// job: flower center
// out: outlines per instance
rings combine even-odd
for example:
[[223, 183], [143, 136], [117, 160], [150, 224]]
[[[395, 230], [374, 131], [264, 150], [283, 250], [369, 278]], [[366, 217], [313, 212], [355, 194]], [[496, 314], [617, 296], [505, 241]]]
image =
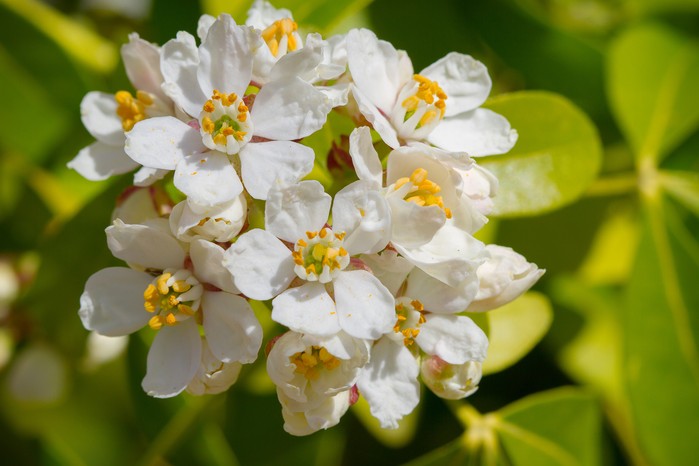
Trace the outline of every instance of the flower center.
[[398, 179], [395, 183], [395, 189], [397, 190], [407, 183], [411, 183], [413, 185], [403, 199], [409, 202], [412, 202], [420, 206], [428, 206], [435, 205], [445, 212], [446, 218], [451, 218], [452, 214], [450, 209], [444, 206], [442, 197], [437, 195], [441, 191], [441, 187], [427, 178], [428, 172], [422, 168], [418, 168], [413, 171], [409, 178], [405, 177]]
[[[412, 80], [405, 84], [401, 90], [397, 100], [398, 104], [393, 108], [392, 119], [394, 124], [397, 128], [400, 136], [410, 139], [415, 137], [420, 138], [431, 132], [444, 116], [446, 105], [447, 95], [438, 83], [416, 73]], [[418, 134], [413, 134], [421, 130]]]
[[153, 98], [146, 92], [139, 90], [136, 91], [136, 98], [128, 91], [122, 90], [117, 92], [114, 97], [118, 105], [116, 112], [117, 116], [121, 119], [123, 131], [127, 132], [130, 131], [136, 123], [146, 118], [146, 109], [154, 103]]
[[411, 300], [406, 297], [397, 298], [395, 307], [397, 319], [394, 329], [394, 333], [402, 335], [405, 347], [413, 344], [415, 339], [420, 332], [419, 327], [426, 321], [423, 312], [424, 308], [421, 302], [417, 300]]
[[218, 150], [230, 155], [238, 153], [242, 146], [252, 138], [252, 126], [249, 116], [249, 110], [241, 98], [234, 93], [226, 94], [214, 90], [211, 98], [204, 105], [200, 117], [201, 134], [205, 145], [212, 150]]
[[149, 326], [155, 330], [161, 329], [164, 325], [172, 326], [195, 315], [200, 305], [200, 299], [203, 292], [203, 287], [190, 271], [183, 269], [179, 270], [167, 269], [150, 283], [144, 292], [144, 307], [146, 311], [156, 314], [149, 320]]
[[328, 352], [324, 347], [314, 346], [310, 346], [305, 351], [296, 353], [289, 357], [290, 362], [296, 366], [294, 372], [302, 374], [309, 380], [317, 380], [321, 370], [331, 371], [340, 365], [341, 361]]
[[345, 268], [350, 262], [349, 254], [342, 246], [345, 232], [334, 234], [330, 228], [324, 228], [317, 232], [306, 232], [307, 239], [298, 239], [291, 256], [296, 264], [295, 271], [300, 278], [310, 281], [318, 281], [323, 284], [331, 281], [336, 272]]
[[[267, 44], [272, 54], [276, 57], [281, 53], [283, 55], [290, 51], [294, 51], [299, 47], [294, 33], [298, 30], [298, 25], [290, 18], [284, 18], [276, 21], [262, 32], [262, 37]], [[287, 40], [284, 42], [284, 37]]]

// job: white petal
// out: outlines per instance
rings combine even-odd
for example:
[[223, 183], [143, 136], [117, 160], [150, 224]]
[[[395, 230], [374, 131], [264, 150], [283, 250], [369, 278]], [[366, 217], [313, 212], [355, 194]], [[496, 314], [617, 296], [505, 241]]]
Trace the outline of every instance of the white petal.
[[257, 95], [251, 113], [255, 135], [274, 140], [296, 140], [307, 136], [318, 130], [325, 124], [328, 114], [332, 108], [331, 102], [325, 95], [310, 84], [297, 77], [272, 82], [264, 86]]
[[451, 52], [423, 70], [420, 74], [436, 82], [444, 90], [448, 97], [446, 104], [445, 115], [447, 117], [475, 109], [485, 102], [490, 92], [492, 84], [485, 65], [470, 56], [455, 52]]
[[405, 295], [418, 300], [424, 305], [425, 310], [435, 313], [458, 313], [466, 310], [469, 306], [478, 292], [479, 286], [477, 274], [472, 274], [465, 279], [463, 283], [456, 287], [450, 286], [430, 276], [420, 269], [416, 268], [408, 275], [407, 287]]
[[294, 265], [290, 250], [274, 236], [265, 230], [254, 229], [242, 235], [225, 253], [223, 264], [233, 275], [236, 286], [248, 297], [259, 300], [265, 300], [273, 298], [286, 288], [295, 276]]
[[68, 162], [67, 166], [76, 171], [85, 178], [91, 181], [100, 181], [115, 175], [126, 173], [136, 168], [140, 165], [132, 160], [124, 151], [122, 145], [114, 146], [97, 141], [92, 144], [82, 149], [75, 158]]
[[169, 172], [169, 170], [165, 170], [147, 167], [141, 167], [134, 175], [134, 186], [145, 187], [149, 186], [165, 177]]
[[341, 271], [333, 281], [338, 315], [340, 319], [340, 325], [345, 332], [354, 337], [374, 340], [379, 338], [382, 334], [392, 331], [396, 319], [395, 314], [395, 301], [393, 297], [377, 278], [370, 273], [363, 270]]
[[142, 382], [142, 387], [148, 395], [158, 398], [165, 398], [174, 396], [183, 391], [195, 375], [199, 367], [201, 357], [202, 345], [197, 325], [194, 319], [188, 319], [172, 327], [167, 326], [159, 330], [148, 353], [147, 362], [147, 372]]
[[292, 243], [305, 236], [305, 231], [319, 231], [327, 222], [332, 200], [331, 196], [324, 192], [323, 186], [313, 179], [286, 186], [275, 186], [270, 190], [265, 209], [265, 224], [266, 230], [283, 240]]
[[470, 318], [463, 316], [434, 314], [430, 314], [420, 328], [420, 332], [415, 340], [423, 351], [431, 355], [436, 355], [445, 361], [452, 364], [462, 364], [468, 361], [475, 361], [482, 362], [486, 357], [488, 345], [488, 339], [484, 332]]
[[197, 28], [197, 35], [201, 42], [205, 41], [207, 35], [210, 28], [217, 19], [213, 16], [208, 14], [204, 14], [199, 17]]
[[353, 165], [359, 179], [373, 184], [381, 188], [383, 181], [383, 171], [377, 151], [374, 147], [369, 127], [362, 126], [353, 130], [350, 136], [350, 147], [349, 151]]
[[466, 232], [448, 223], [436, 233], [432, 241], [416, 248], [407, 248], [394, 243], [394, 247], [409, 261], [433, 277], [451, 286], [458, 287], [473, 275], [477, 269], [488, 257], [484, 244], [476, 239]]
[[145, 311], [143, 293], [152, 280], [151, 276], [145, 273], [126, 268], [116, 267], [102, 269], [95, 273], [87, 280], [84, 291], [80, 298], [80, 306], [79, 315], [84, 327], [89, 330], [93, 330], [105, 336], [118, 336], [130, 334], [146, 325], [153, 315]]
[[347, 186], [336, 194], [333, 206], [333, 228], [337, 233], [342, 232], [346, 233], [343, 244], [351, 256], [362, 253], [375, 253], [384, 249], [390, 240], [391, 236], [391, 212], [388, 203], [381, 193], [376, 189], [374, 184], [360, 180]]
[[181, 245], [172, 235], [168, 234], [169, 230], [158, 228], [152, 225], [126, 224], [117, 219], [114, 224], [106, 228], [108, 247], [114, 256], [130, 264], [134, 264], [142, 267], [160, 270], [168, 268], [180, 268], [184, 265], [185, 252]]
[[212, 25], [208, 31], [206, 38], [199, 48], [200, 63], [197, 74], [201, 89], [207, 97], [212, 95], [214, 89], [227, 93], [234, 92], [241, 97], [250, 82], [252, 71], [252, 45], [257, 39], [253, 30], [247, 27], [237, 26], [229, 15], [222, 14]]
[[290, 289], [276, 297], [273, 301], [272, 319], [296, 332], [322, 336], [332, 335], [338, 332], [340, 328], [334, 302], [322, 284], [309, 282], [299, 287]]
[[314, 153], [312, 148], [290, 141], [269, 141], [271, 142], [249, 143], [244, 146], [240, 153], [241, 167], [241, 175], [246, 188], [252, 197], [263, 200], [267, 199], [269, 190], [276, 181], [291, 183], [296, 182], [309, 173], [313, 169]]
[[292, 13], [287, 9], [282, 8], [278, 9], [273, 6], [269, 1], [263, 0], [256, 0], [249, 9], [247, 13], [248, 15], [245, 24], [261, 30], [265, 29], [273, 23], [278, 20], [286, 18], [293, 18]]
[[347, 105], [349, 96], [350, 86], [348, 83], [337, 83], [331, 86], [320, 86], [316, 85], [315, 87], [324, 94], [333, 108]]
[[306, 409], [299, 411], [292, 411], [286, 407], [285, 396], [283, 392], [277, 389], [278, 397], [282, 406], [282, 414], [284, 421], [283, 429], [291, 435], [300, 436], [309, 435], [321, 429], [327, 429], [339, 423], [340, 419], [349, 407], [349, 391], [344, 391], [328, 397], [324, 397], [320, 403], [311, 405]]
[[464, 151], [473, 156], [482, 156], [502, 154], [508, 152], [515, 144], [517, 140], [517, 133], [503, 116], [489, 110], [480, 108], [442, 120], [427, 138], [429, 142], [440, 148], [451, 151]]
[[129, 34], [129, 43], [122, 45], [121, 52], [125, 70], [128, 77], [136, 90], [142, 90], [155, 95], [161, 98], [165, 98], [165, 95], [161, 89], [163, 78], [160, 68], [160, 53], [157, 46], [140, 38], [137, 34]]
[[224, 253], [223, 248], [211, 242], [200, 239], [197, 239], [191, 242], [189, 254], [194, 268], [195, 275], [200, 282], [213, 285], [222, 290], [234, 294], [240, 293], [235, 285], [231, 273], [222, 264]]
[[414, 266], [406, 259], [393, 250], [387, 249], [380, 254], [364, 255], [360, 257], [370, 268], [373, 274], [381, 281], [391, 294], [395, 296]]
[[202, 298], [203, 320], [202, 324], [212, 353], [220, 360], [227, 363], [231, 362], [252, 363], [257, 357], [262, 341], [262, 328], [247, 301], [243, 298], [228, 293], [205, 291]]
[[184, 156], [177, 165], [174, 177], [174, 185], [194, 202], [199, 204], [211, 206], [227, 202], [233, 199], [243, 191], [243, 186], [226, 154], [216, 151], [210, 151], [202, 153]]
[[175, 38], [164, 44], [161, 50], [161, 69], [165, 82], [162, 86], [163, 91], [178, 105], [194, 118], [198, 117], [205, 102], [208, 98], [202, 91], [197, 79], [197, 71], [199, 64], [199, 56], [194, 37], [186, 32], [180, 30]]
[[412, 75], [412, 71], [406, 73], [401, 67], [401, 56], [390, 43], [378, 39], [372, 31], [365, 29], [354, 29], [347, 34], [346, 45], [349, 70], [355, 84], [369, 100], [374, 105], [388, 114], [392, 108], [399, 90], [405, 81]]
[[400, 147], [396, 130], [389, 121], [382, 113], [380, 109], [373, 104], [368, 99], [357, 86], [352, 85], [351, 90], [360, 111], [371, 125], [378, 133], [383, 141], [392, 148]]
[[382, 338], [373, 346], [369, 363], [363, 368], [357, 383], [360, 392], [367, 400], [370, 406], [371, 414], [379, 420], [382, 428], [394, 429], [398, 428], [398, 421], [404, 416], [412, 412], [419, 402], [419, 383], [417, 379], [419, 372], [418, 362], [409, 350], [402, 344], [397, 344], [387, 338]]
[[427, 206], [421, 206], [403, 199], [411, 185], [405, 184], [402, 188], [386, 195], [386, 200], [390, 207], [393, 226], [391, 241], [397, 245], [413, 248], [425, 244], [433, 239], [437, 232], [445, 225], [446, 215], [437, 205]]
[[205, 149], [202, 143], [200, 132], [174, 117], [167, 116], [147, 119], [137, 123], [132, 130], [128, 132], [125, 147], [126, 153], [135, 161], [146, 167], [169, 170], [173, 170], [181, 159], [188, 155], [203, 152]]
[[281, 57], [271, 71], [269, 78], [270, 81], [289, 78], [294, 76], [298, 76], [305, 81], [312, 82], [317, 75], [317, 69], [323, 58], [322, 49], [324, 43], [318, 33], [312, 33], [307, 36], [305, 46], [295, 51], [288, 53]]
[[116, 112], [118, 105], [113, 94], [109, 94], [101, 92], [93, 91], [85, 95], [80, 106], [82, 123], [90, 134], [101, 142], [113, 146], [121, 146], [124, 142], [124, 132], [121, 121]]

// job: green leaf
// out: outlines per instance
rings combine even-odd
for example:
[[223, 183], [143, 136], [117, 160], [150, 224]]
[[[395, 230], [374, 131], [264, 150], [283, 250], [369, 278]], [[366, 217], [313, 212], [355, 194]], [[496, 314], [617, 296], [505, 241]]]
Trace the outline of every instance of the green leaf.
[[512, 302], [502, 307], [487, 313], [489, 326], [488, 334], [490, 343], [487, 357], [483, 364], [483, 373], [488, 374], [503, 370], [514, 364], [527, 354], [543, 337], [550, 327], [553, 316], [551, 305], [547, 297], [540, 293], [531, 291]]
[[696, 279], [699, 275], [699, 246], [696, 242], [696, 235], [689, 234], [671, 206], [658, 195], [647, 199], [644, 225], [635, 266], [628, 288], [627, 303], [622, 314], [621, 326], [625, 331], [625, 375], [632, 414], [640, 441], [652, 465], [692, 464], [697, 456], [696, 438], [690, 432], [696, 432], [696, 415], [699, 411], [699, 351], [697, 345], [699, 330], [699, 296]]
[[694, 172], [676, 171], [659, 171], [659, 179], [662, 186], [666, 191], [669, 194], [699, 217], [699, 173]]
[[508, 154], [481, 158], [478, 163], [491, 171], [499, 178], [499, 187], [495, 201], [494, 215], [505, 217], [531, 215], [549, 211], [570, 203], [580, 197], [596, 177], [599, 170], [602, 155], [600, 142], [595, 127], [585, 114], [564, 97], [552, 93], [527, 91], [502, 95], [489, 100], [485, 106], [506, 117], [519, 134], [519, 141]]
[[628, 8], [636, 13], [647, 14], [666, 12], [672, 13], [685, 12], [696, 12], [699, 8], [699, 0], [631, 0], [627, 2]]
[[696, 84], [699, 80], [699, 47], [692, 41], [663, 26], [652, 24], [643, 24], [624, 31], [611, 45], [608, 60], [608, 92], [615, 117], [636, 152], [637, 160], [649, 160], [655, 165], [699, 126], [699, 88]]
[[554, 466], [596, 466], [600, 464], [600, 448], [601, 422], [599, 408], [594, 397], [584, 392], [570, 388], [562, 388], [532, 395], [508, 406], [498, 413], [495, 428], [499, 435], [506, 455], [514, 466], [521, 465]]

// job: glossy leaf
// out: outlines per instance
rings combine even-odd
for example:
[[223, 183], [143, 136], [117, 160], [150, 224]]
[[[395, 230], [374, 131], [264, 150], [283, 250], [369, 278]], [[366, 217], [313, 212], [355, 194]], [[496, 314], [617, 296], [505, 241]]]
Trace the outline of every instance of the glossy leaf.
[[648, 159], [656, 163], [681, 142], [699, 126], [699, 88], [696, 84], [699, 80], [699, 47], [691, 40], [663, 26], [652, 24], [644, 24], [625, 31], [612, 43], [608, 59], [608, 93], [615, 116], [636, 154], [637, 159]]
[[[699, 306], [696, 279], [699, 274], [699, 248], [694, 237], [686, 229], [669, 204], [658, 197], [648, 199], [642, 236], [634, 269], [628, 289], [627, 304], [622, 315], [622, 327], [625, 331], [625, 374], [633, 417], [639, 436], [639, 440], [653, 465], [691, 464], [696, 457], [696, 440], [690, 433], [696, 431], [696, 414], [699, 410], [699, 350], [697, 344], [699, 333], [699, 317], [695, 311]], [[659, 393], [660, 386], [671, 388], [671, 392]]]
[[553, 314], [549, 300], [543, 294], [536, 292], [528, 292], [511, 303], [487, 313], [489, 344], [488, 355], [483, 364], [483, 373], [487, 374], [501, 371], [514, 364], [527, 354], [543, 337], [551, 325]]
[[528, 91], [502, 95], [488, 101], [485, 106], [506, 117], [519, 134], [519, 140], [512, 150], [504, 155], [480, 158], [478, 162], [497, 176], [499, 180], [499, 189], [495, 198], [495, 215], [506, 217], [523, 216], [546, 212], [570, 203], [579, 198], [597, 176], [601, 160], [601, 148], [596, 129], [586, 115], [564, 97], [552, 93]]

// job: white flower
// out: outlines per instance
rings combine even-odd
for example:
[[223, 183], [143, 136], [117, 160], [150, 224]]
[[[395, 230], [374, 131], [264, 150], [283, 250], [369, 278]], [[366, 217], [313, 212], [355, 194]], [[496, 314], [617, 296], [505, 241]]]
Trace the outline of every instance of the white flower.
[[342, 332], [330, 337], [318, 337], [292, 332], [286, 333], [274, 343], [267, 360], [267, 373], [281, 392], [290, 399], [302, 403], [311, 403], [319, 397], [324, 397], [348, 390], [355, 384], [360, 370], [366, 363], [369, 356], [368, 345], [366, 341], [354, 338]]
[[[230, 270], [239, 289], [247, 296], [261, 300], [274, 298], [272, 319], [297, 332], [330, 337], [341, 330], [357, 338], [375, 339], [390, 330], [394, 320], [394, 299], [377, 278], [365, 270], [347, 270], [351, 255], [343, 246], [344, 233], [324, 226], [328, 216], [331, 200], [317, 181], [304, 181], [297, 184], [272, 189], [266, 207], [266, 230], [255, 229], [244, 234], [225, 252], [224, 265]], [[287, 289], [295, 277], [304, 281], [300, 286]], [[294, 244], [292, 252], [282, 241]]]
[[215, 394], [222, 393], [236, 382], [243, 365], [236, 361], [232, 362], [222, 362], [213, 354], [209, 346], [205, 337], [202, 337], [202, 349], [200, 366], [197, 372], [186, 388], [188, 392], [194, 395]]
[[480, 361], [470, 361], [463, 364], [450, 364], [443, 360], [437, 356], [433, 356], [428, 358], [424, 358], [421, 365], [421, 371], [422, 379], [426, 386], [438, 396], [445, 399], [455, 400], [464, 398], [474, 393], [477, 389], [482, 376], [482, 366]]
[[230, 201], [215, 206], [201, 206], [188, 199], [181, 202], [174, 207], [169, 218], [170, 226], [174, 235], [181, 241], [191, 241], [198, 238], [219, 242], [228, 242], [238, 234], [244, 225], [247, 218], [247, 203], [243, 193]]
[[480, 284], [478, 292], [474, 300], [468, 308], [468, 312], [484, 312], [500, 307], [514, 300], [532, 287], [545, 272], [545, 270], [539, 269], [536, 264], [530, 263], [521, 255], [517, 253], [510, 248], [496, 245], [487, 245], [486, 249], [490, 255], [489, 259], [478, 268], [477, 272]]
[[189, 252], [170, 234], [166, 220], [152, 221], [145, 225], [128, 225], [118, 220], [106, 230], [110, 249], [116, 257], [127, 262], [133, 268], [113, 267], [104, 269], [92, 275], [88, 280], [81, 298], [80, 316], [84, 327], [106, 336], [128, 335], [146, 325], [158, 331], [148, 355], [148, 369], [142, 384], [148, 394], [157, 397], [170, 397], [178, 394], [190, 383], [201, 365], [202, 349], [199, 326], [202, 326], [212, 353], [219, 361], [249, 363], [255, 360], [262, 340], [262, 329], [248, 303], [240, 297], [230, 275], [221, 265], [223, 248], [203, 240], [192, 240]]
[[327, 429], [338, 424], [341, 418], [348, 409], [350, 405], [350, 399], [351, 395], [349, 390], [343, 391], [330, 396], [317, 396], [313, 402], [301, 403], [291, 399], [284, 395], [282, 391], [278, 389], [277, 392], [280, 403], [282, 407], [282, 414], [284, 421], [284, 430], [292, 435], [299, 436], [309, 435], [321, 429]]
[[426, 141], [438, 147], [451, 151], [464, 151], [474, 156], [494, 155], [507, 152], [516, 142], [517, 134], [510, 126], [506, 119], [490, 110], [479, 108], [490, 92], [491, 82], [484, 65], [467, 55], [452, 52], [415, 75], [412, 64], [405, 52], [396, 50], [390, 43], [378, 39], [374, 33], [364, 28], [348, 32], [346, 45], [348, 65], [353, 81], [352, 92], [361, 112], [389, 146], [396, 148], [403, 144], [418, 141]]
[[229, 16], [223, 14], [210, 28], [203, 43], [197, 50], [193, 36], [183, 32], [163, 46], [162, 69], [165, 81], [162, 89], [196, 121], [188, 124], [170, 117], [147, 120], [139, 124], [128, 134], [125, 152], [145, 166], [175, 171], [174, 185], [199, 205], [213, 205], [229, 201], [241, 193], [242, 187], [229, 157], [238, 154], [243, 182], [250, 195], [257, 199], [266, 199], [270, 187], [278, 179], [290, 182], [296, 181], [312, 170], [314, 156], [312, 149], [293, 141], [311, 134], [323, 126], [332, 107], [327, 97], [311, 85], [297, 77], [270, 82], [249, 99], [245, 94], [251, 79], [253, 52], [259, 45], [259, 38], [251, 28], [237, 26]]
[[[94, 91], [87, 94], [81, 102], [81, 115], [84, 126], [97, 141], [81, 150], [77, 156], [68, 163], [68, 167], [73, 169], [89, 180], [97, 181], [106, 179], [111, 176], [129, 172], [140, 165], [124, 152], [125, 133], [129, 132], [137, 122], [148, 118], [175, 114], [171, 100], [160, 89], [163, 79], [160, 69], [160, 49], [155, 45], [140, 39], [136, 33], [129, 35], [129, 43], [123, 45], [121, 51], [127, 76], [136, 90], [135, 96], [124, 90], [111, 94]], [[162, 177], [166, 172], [147, 168], [143, 168], [136, 173], [134, 180], [135, 185], [145, 186]]]

